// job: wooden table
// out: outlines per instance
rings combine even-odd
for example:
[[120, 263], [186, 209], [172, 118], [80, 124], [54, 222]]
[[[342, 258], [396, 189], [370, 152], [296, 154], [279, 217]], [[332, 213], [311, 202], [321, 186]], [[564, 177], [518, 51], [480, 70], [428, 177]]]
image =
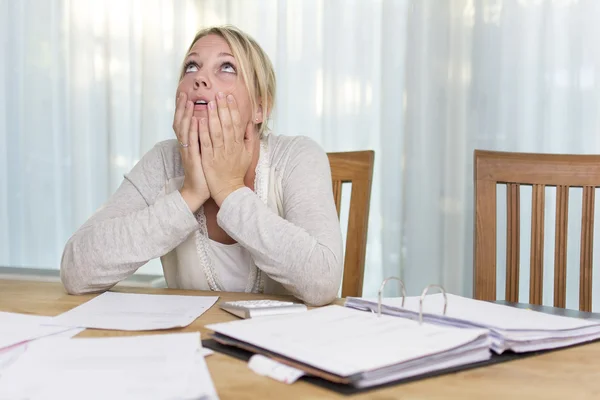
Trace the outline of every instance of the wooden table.
[[[360, 399], [505, 399], [511, 398], [542, 399], [600, 399], [600, 342], [590, 344], [486, 367], [371, 391], [349, 397]], [[206, 359], [216, 389], [221, 399], [252, 399], [261, 398], [294, 399], [325, 399], [346, 397], [302, 381], [286, 385], [258, 375], [248, 369], [246, 363], [222, 354], [216, 353]], [[0, 311], [5, 311], [52, 316], [66, 311], [94, 297], [94, 295], [76, 296], [67, 295], [60, 284], [39, 282], [0, 280]], [[208, 331], [204, 328], [206, 324], [229, 321], [237, 318], [214, 306], [188, 327], [169, 331], [181, 332], [200, 331], [203, 338], [208, 338]], [[214, 295], [215, 293], [162, 289], [120, 288], [116, 291], [141, 293], [194, 295]], [[113, 336], [151, 334], [160, 332], [129, 332], [93, 330], [89, 329], [81, 333], [79, 337]], [[264, 298], [287, 299], [283, 297], [233, 293], [219, 293], [221, 301]]]

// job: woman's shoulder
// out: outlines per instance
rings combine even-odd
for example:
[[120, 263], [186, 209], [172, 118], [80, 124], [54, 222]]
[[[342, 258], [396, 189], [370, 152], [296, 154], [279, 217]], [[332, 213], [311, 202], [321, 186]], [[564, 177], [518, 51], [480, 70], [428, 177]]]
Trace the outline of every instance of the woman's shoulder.
[[271, 166], [277, 169], [283, 169], [290, 164], [294, 164], [298, 162], [309, 163], [316, 161], [321, 161], [328, 157], [322, 147], [313, 139], [307, 136], [291, 136], [270, 134], [268, 138], [269, 142]]

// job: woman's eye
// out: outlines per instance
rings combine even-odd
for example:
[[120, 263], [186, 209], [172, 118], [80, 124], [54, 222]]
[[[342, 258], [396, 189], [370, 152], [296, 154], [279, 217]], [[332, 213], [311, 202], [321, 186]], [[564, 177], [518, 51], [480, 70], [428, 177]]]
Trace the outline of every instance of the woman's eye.
[[194, 72], [198, 71], [198, 67], [197, 64], [193, 63], [189, 63], [185, 68], [185, 72], [187, 73], [190, 72]]
[[222, 72], [231, 73], [236, 73], [236, 71], [234, 67], [231, 63], [225, 63], [221, 66], [221, 70]]

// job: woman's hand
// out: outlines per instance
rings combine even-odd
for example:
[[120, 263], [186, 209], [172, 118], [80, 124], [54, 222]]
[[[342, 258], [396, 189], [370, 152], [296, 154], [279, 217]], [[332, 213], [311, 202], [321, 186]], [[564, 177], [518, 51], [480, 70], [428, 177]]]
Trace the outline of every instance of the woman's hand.
[[183, 198], [192, 212], [195, 213], [205, 202], [210, 197], [210, 193], [206, 180], [202, 165], [199, 143], [199, 121], [193, 115], [194, 104], [190, 101], [188, 101], [185, 93], [180, 93], [177, 102], [173, 125], [173, 127], [180, 145], [180, 152], [185, 175], [184, 182], [180, 192]]
[[216, 101], [210, 101], [208, 109], [208, 122], [205, 118], [200, 121], [200, 142], [202, 157], [202, 163], [211, 196], [219, 207], [228, 195], [238, 189], [245, 186], [244, 179], [252, 159], [255, 137], [254, 126], [250, 123], [244, 126], [235, 99], [231, 94], [225, 97], [223, 93], [219, 93]]

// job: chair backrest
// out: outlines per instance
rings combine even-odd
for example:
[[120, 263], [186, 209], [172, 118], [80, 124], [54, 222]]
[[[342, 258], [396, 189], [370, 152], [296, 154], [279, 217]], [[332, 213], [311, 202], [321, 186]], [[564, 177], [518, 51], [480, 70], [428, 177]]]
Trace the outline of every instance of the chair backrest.
[[542, 304], [544, 231], [545, 187], [556, 187], [555, 247], [554, 252], [554, 306], [564, 308], [566, 303], [566, 273], [569, 188], [583, 188], [580, 260], [579, 309], [585, 311], [591, 311], [592, 297], [592, 261], [595, 188], [600, 186], [600, 155], [575, 155], [512, 153], [475, 150], [474, 155], [475, 210], [474, 223], [474, 297], [483, 300], [496, 300], [496, 217], [497, 213], [496, 192], [497, 184], [505, 184], [507, 196], [506, 269], [506, 301], [518, 302], [519, 281], [520, 235], [520, 186], [525, 185], [532, 187], [529, 304]]
[[367, 236], [374, 157], [374, 151], [328, 153], [331, 169], [334, 198], [339, 218], [340, 212], [343, 183], [352, 183], [349, 212], [342, 286], [342, 297], [355, 296], [362, 296], [362, 291], [367, 240]]

